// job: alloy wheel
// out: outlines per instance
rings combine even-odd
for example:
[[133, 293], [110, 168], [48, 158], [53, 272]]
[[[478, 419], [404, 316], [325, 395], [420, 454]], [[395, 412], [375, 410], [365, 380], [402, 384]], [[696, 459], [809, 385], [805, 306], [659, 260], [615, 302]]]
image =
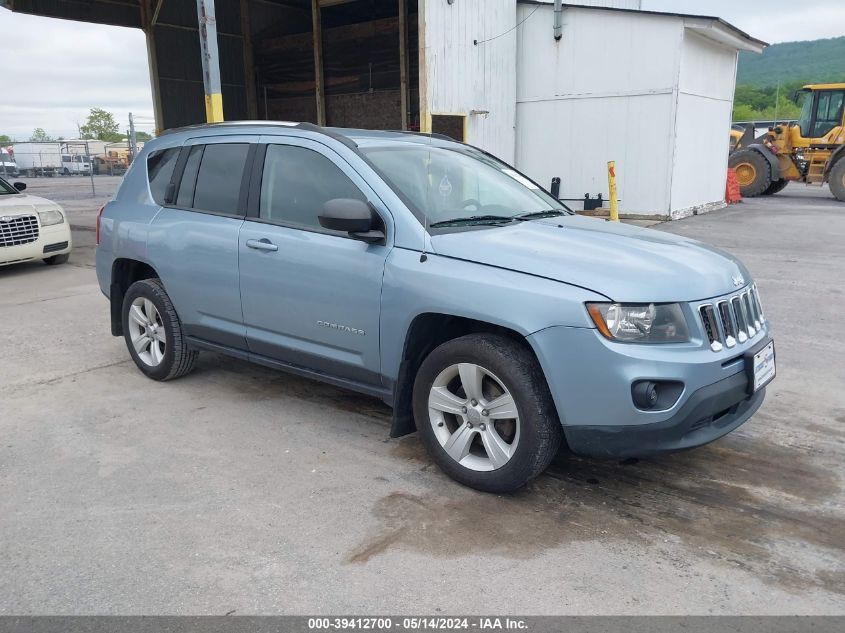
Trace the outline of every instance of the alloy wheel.
[[428, 400], [429, 419], [437, 439], [447, 454], [455, 461], [472, 471], [491, 471], [502, 467], [508, 463], [517, 448], [520, 434], [520, 421], [515, 401], [505, 384], [490, 371], [474, 363], [459, 363], [450, 366], [439, 373], [431, 387]]
[[130, 306], [128, 320], [131, 341], [136, 353], [143, 363], [151, 367], [156, 367], [162, 363], [166, 349], [166, 334], [160, 314], [152, 301], [144, 297], [137, 297]]

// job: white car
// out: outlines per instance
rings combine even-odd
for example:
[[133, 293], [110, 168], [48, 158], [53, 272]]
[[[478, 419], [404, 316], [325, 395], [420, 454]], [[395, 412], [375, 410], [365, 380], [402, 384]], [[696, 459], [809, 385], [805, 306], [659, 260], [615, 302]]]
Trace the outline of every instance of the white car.
[[22, 193], [27, 184], [19, 182], [12, 185], [0, 177], [0, 266], [40, 259], [50, 265], [66, 263], [72, 248], [71, 230], [65, 213], [59, 205], [47, 199]]

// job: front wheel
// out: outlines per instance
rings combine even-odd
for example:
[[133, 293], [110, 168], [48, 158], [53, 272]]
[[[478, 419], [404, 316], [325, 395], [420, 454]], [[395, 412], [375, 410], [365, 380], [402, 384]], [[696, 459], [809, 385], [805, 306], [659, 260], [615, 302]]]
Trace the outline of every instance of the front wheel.
[[773, 195], [783, 190], [789, 182], [787, 179], [780, 179], [778, 180], [774, 180], [770, 185], [763, 193], [762, 195]]
[[743, 149], [732, 153], [729, 157], [728, 165], [735, 170], [737, 181], [740, 188], [740, 192], [743, 197], [754, 197], [764, 194], [771, 184], [773, 176], [767, 159], [759, 152], [753, 149]]
[[189, 373], [193, 368], [198, 352], [189, 348], [182, 331], [182, 326], [174, 307], [159, 279], [147, 279], [133, 283], [124, 297], [122, 309], [123, 331], [128, 350], [138, 368], [151, 379], [162, 381], [170, 380]]
[[845, 202], [845, 158], [841, 158], [835, 163], [830, 172], [829, 177], [829, 187], [834, 196], [839, 200]]
[[472, 334], [449, 341], [436, 348], [423, 362], [415, 379], [413, 401], [417, 428], [429, 454], [445, 473], [462, 484], [487, 492], [507, 492], [520, 488], [543, 471], [555, 456], [562, 439], [562, 429], [542, 371], [536, 359], [526, 346], [504, 336], [485, 334]]

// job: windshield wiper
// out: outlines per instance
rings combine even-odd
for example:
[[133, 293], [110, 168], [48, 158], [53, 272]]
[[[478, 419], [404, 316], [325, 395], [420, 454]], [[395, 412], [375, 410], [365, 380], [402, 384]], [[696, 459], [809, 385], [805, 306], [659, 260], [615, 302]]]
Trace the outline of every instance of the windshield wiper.
[[515, 218], [511, 216], [489, 215], [477, 215], [440, 221], [428, 225], [434, 228], [467, 224], [483, 224], [506, 223], [514, 222]]
[[562, 211], [549, 209], [550, 210], [539, 211], [526, 213], [515, 216], [515, 219], [520, 220], [529, 220], [560, 216], [566, 214]]

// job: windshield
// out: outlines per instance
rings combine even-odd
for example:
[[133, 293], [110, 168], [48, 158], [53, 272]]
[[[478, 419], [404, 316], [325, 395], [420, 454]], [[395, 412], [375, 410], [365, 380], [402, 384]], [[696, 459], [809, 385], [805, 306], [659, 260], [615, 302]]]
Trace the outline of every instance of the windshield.
[[6, 181], [0, 177], [0, 195], [18, 194], [19, 192], [10, 184]]
[[429, 225], [459, 220], [487, 220], [492, 216], [506, 219], [550, 211], [565, 212], [565, 207], [529, 180], [504, 163], [471, 147], [442, 147], [411, 144], [398, 146], [361, 147], [362, 152], [386, 177], [393, 188], [403, 195], [419, 214], [426, 216]]
[[801, 111], [798, 120], [798, 122], [802, 137], [806, 138], [810, 137], [811, 132], [810, 127], [813, 102], [813, 93], [809, 91], [803, 91], [800, 97], [801, 101]]
[[8, 153], [0, 150], [0, 163], [5, 164], [14, 164], [15, 162], [13, 157]]

